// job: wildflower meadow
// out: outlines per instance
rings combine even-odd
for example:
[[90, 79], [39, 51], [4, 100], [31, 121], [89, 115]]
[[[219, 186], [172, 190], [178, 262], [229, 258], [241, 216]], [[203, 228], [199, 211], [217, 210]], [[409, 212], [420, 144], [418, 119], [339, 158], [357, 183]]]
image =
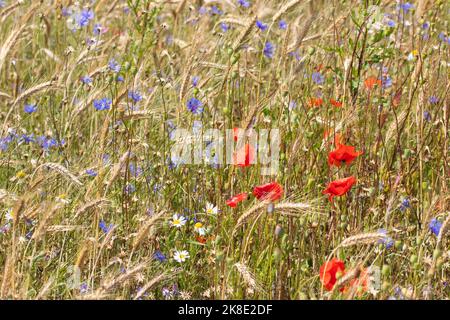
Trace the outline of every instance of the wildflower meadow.
[[443, 0], [111, 0], [0, 0], [0, 299], [241, 300], [447, 300], [450, 296], [450, 132], [449, 128], [450, 2]]

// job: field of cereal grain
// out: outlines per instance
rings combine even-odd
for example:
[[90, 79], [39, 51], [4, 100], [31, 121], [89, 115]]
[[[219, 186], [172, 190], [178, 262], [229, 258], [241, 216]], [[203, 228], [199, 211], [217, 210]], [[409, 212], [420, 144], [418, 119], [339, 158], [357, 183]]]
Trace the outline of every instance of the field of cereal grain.
[[382, 0], [90, 0], [0, 0], [0, 299], [270, 299], [279, 300], [320, 299], [450, 299], [450, 230], [449, 30], [450, 2], [443, 0], [390, 1]]

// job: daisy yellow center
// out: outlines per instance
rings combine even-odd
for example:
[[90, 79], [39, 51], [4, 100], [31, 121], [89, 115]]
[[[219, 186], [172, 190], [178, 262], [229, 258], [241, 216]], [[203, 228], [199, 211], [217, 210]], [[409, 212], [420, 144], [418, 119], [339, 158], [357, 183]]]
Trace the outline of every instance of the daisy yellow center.
[[213, 209], [212, 208], [208, 208], [207, 211], [207, 213], [213, 213]]
[[198, 222], [193, 226], [197, 229], [199, 229], [203, 226], [202, 223]]
[[173, 222], [174, 225], [179, 225], [181, 223], [179, 219], [174, 219]]

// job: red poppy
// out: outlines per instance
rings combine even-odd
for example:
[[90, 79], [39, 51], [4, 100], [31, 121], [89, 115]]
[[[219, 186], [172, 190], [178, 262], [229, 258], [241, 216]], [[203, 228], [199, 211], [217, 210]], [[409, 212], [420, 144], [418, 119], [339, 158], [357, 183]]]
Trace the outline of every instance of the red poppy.
[[275, 201], [281, 198], [283, 194], [283, 189], [281, 185], [276, 182], [271, 182], [273, 183], [263, 184], [265, 185], [256, 186], [253, 190], [253, 194], [257, 199], [262, 200], [266, 200]]
[[329, 194], [329, 201], [331, 202], [335, 196], [341, 196], [347, 193], [356, 182], [356, 178], [353, 176], [351, 176], [346, 178], [340, 179], [330, 182], [326, 189], [321, 193], [325, 194]]
[[330, 101], [330, 103], [334, 106], [340, 108], [338, 107], [342, 107], [342, 102], [336, 100], [331, 98]]
[[247, 167], [254, 163], [255, 157], [255, 151], [253, 147], [249, 144], [247, 142], [244, 147], [234, 153], [233, 158], [234, 165], [236, 165], [240, 167]]
[[228, 206], [233, 208], [237, 206], [238, 203], [247, 199], [247, 193], [240, 193], [227, 200], [226, 203]]
[[364, 82], [366, 89], [371, 90], [372, 90], [375, 85], [381, 86], [381, 80], [380, 80], [375, 77], [368, 77]]
[[[345, 266], [344, 262], [334, 257], [332, 260], [324, 263], [320, 268], [320, 279], [323, 285], [327, 291], [331, 291], [336, 283], [338, 278], [345, 274]], [[344, 287], [339, 290], [343, 291]]]
[[318, 107], [322, 105], [323, 101], [323, 99], [321, 98], [310, 98], [310, 100], [308, 104], [311, 107]]
[[345, 145], [339, 143], [339, 141], [335, 142], [337, 147], [338, 148], [333, 151], [330, 152], [328, 156], [328, 162], [330, 166], [334, 165], [338, 167], [339, 167], [344, 163], [348, 165], [357, 157], [363, 153], [359, 151], [356, 151], [354, 147]]

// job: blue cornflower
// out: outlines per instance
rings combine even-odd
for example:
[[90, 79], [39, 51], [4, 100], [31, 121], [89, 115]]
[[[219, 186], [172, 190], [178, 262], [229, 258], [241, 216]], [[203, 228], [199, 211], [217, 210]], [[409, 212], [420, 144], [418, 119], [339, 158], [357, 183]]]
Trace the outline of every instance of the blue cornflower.
[[429, 225], [429, 229], [437, 236], [439, 235], [442, 225], [442, 223], [438, 220], [435, 218], [434, 218], [430, 221]]
[[238, 0], [238, 4], [243, 7], [247, 8], [250, 7], [250, 2], [246, 0]]
[[28, 113], [29, 114], [30, 114], [36, 111], [37, 109], [37, 105], [35, 104], [25, 104], [24, 108], [24, 112]]
[[111, 71], [112, 71], [116, 73], [120, 72], [121, 68], [121, 65], [113, 58], [109, 60], [108, 65]]
[[187, 108], [194, 114], [199, 114], [203, 112], [203, 108], [202, 107], [203, 105], [201, 101], [195, 98], [191, 98], [187, 103]]
[[274, 51], [274, 47], [271, 42], [266, 42], [264, 47], [263, 54], [268, 58], [273, 58]]
[[220, 25], [222, 32], [227, 32], [229, 30], [230, 26], [227, 24], [223, 22], [220, 24]]
[[430, 96], [429, 99], [429, 103], [432, 104], [436, 104], [440, 101], [439, 100], [436, 96], [432, 95], [434, 96]]
[[441, 41], [446, 42], [448, 38], [446, 36], [444, 32], [440, 32], [438, 36], [438, 37]]
[[124, 77], [120, 75], [118, 75], [116, 79], [117, 82], [123, 82], [124, 81]]
[[384, 229], [379, 229], [378, 232], [384, 234], [385, 236], [384, 238], [379, 240], [378, 243], [384, 245], [386, 249], [389, 249], [393, 247], [394, 243], [393, 239], [387, 235], [387, 231]]
[[383, 75], [381, 79], [383, 88], [388, 88], [392, 86], [392, 80], [390, 76], [389, 75], [385, 75], [384, 77]]
[[386, 24], [390, 27], [392, 28], [396, 26], [396, 24], [394, 20], [389, 19]]
[[130, 163], [129, 166], [129, 171], [131, 176], [136, 177], [140, 176], [143, 172], [142, 168], [140, 166], [136, 166], [132, 163]]
[[161, 262], [165, 262], [167, 259], [165, 255], [159, 250], [156, 250], [153, 255], [154, 259], [159, 261]]
[[324, 76], [321, 73], [317, 72], [313, 72], [312, 75], [312, 79], [315, 83], [321, 85], [319, 84], [323, 84], [324, 80]]
[[278, 25], [280, 29], [285, 30], [287, 29], [287, 24], [285, 20], [280, 20]]
[[198, 9], [200, 10], [198, 10], [200, 15], [203, 15], [207, 13], [207, 8], [203, 6]]
[[105, 110], [109, 110], [111, 107], [112, 102], [111, 99], [105, 98], [100, 99], [94, 100], [93, 104], [96, 110], [100, 110], [98, 111]]
[[262, 21], [258, 20], [257, 19], [256, 24], [257, 28], [263, 31], [265, 31], [268, 27], [266, 23], [265, 25]]
[[92, 177], [93, 177], [97, 176], [97, 172], [96, 174], [95, 170], [91, 169], [87, 169], [85, 172], [86, 174]]
[[6, 6], [6, 1], [0, 0], [0, 8], [2, 8]]
[[129, 91], [128, 94], [128, 98], [132, 99], [135, 103], [136, 103], [142, 100], [142, 97], [138, 91]]
[[423, 117], [425, 121], [430, 122], [432, 118], [430, 112], [425, 110], [423, 113]]
[[428, 29], [430, 25], [428, 22], [424, 22], [422, 25], [423, 30], [424, 29]]
[[21, 137], [21, 139], [24, 143], [28, 143], [35, 142], [34, 134], [29, 135], [23, 134]]
[[80, 294], [84, 294], [88, 292], [88, 285], [86, 283], [82, 283], [80, 286]]
[[193, 76], [192, 79], [192, 85], [193, 87], [197, 87], [198, 84], [200, 79], [198, 76]]
[[99, 223], [99, 227], [104, 233], [108, 233], [114, 226], [113, 224], [109, 224], [109, 226], [106, 225], [105, 221], [101, 220]]
[[400, 204], [400, 209], [402, 212], [406, 210], [408, 208], [410, 208], [410, 203], [409, 198], [405, 197], [402, 201], [401, 206]]
[[406, 2], [402, 4], [401, 3], [399, 7], [406, 13], [410, 12], [409, 11], [409, 10], [414, 9], [414, 5], [408, 2]]
[[290, 101], [289, 103], [289, 107], [288, 105], [289, 110], [292, 110], [296, 108], [297, 106], [297, 105], [296, 101]]
[[85, 84], [91, 84], [93, 80], [89, 75], [86, 75], [81, 77], [81, 81]]
[[40, 136], [38, 137], [37, 138], [37, 142], [40, 147], [47, 151], [51, 148], [54, 147], [58, 146], [58, 145], [57, 141], [53, 138], [48, 138], [45, 136]]
[[217, 6], [212, 6], [211, 9], [211, 13], [214, 15], [221, 15], [223, 14], [223, 10], [222, 12]]
[[93, 19], [94, 17], [94, 13], [92, 10], [84, 9], [79, 13], [81, 14], [77, 15], [76, 20], [79, 26], [82, 27], [83, 27], [89, 24], [89, 21]]

